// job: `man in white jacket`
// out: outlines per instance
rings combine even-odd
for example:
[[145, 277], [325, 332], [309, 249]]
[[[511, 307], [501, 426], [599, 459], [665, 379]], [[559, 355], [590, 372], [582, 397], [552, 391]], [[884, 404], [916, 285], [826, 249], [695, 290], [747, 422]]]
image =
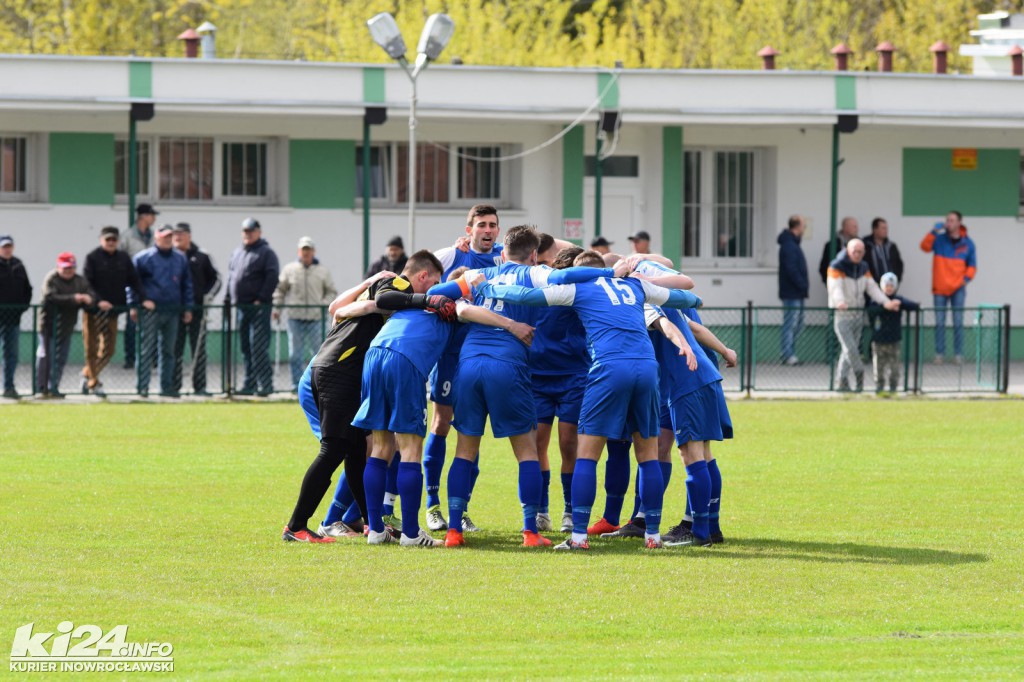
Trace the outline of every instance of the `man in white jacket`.
[[899, 301], [890, 299], [881, 291], [864, 259], [865, 245], [861, 239], [851, 239], [843, 252], [830, 263], [827, 272], [828, 306], [835, 310], [834, 329], [841, 348], [836, 373], [839, 381], [838, 391], [850, 391], [848, 372], [852, 369], [857, 392], [863, 391], [864, 368], [860, 355], [861, 336], [864, 325], [865, 294], [887, 310], [899, 311]]

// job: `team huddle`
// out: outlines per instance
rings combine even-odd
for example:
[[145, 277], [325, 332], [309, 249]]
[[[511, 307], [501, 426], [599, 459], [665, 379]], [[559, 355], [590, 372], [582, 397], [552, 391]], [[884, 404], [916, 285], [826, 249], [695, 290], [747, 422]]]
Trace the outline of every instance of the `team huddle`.
[[[653, 254], [613, 255], [587, 251], [522, 225], [509, 229], [500, 245], [497, 209], [479, 204], [469, 210], [465, 237], [435, 254], [423, 249], [410, 257], [402, 273], [381, 272], [342, 294], [330, 305], [335, 323], [300, 382], [299, 399], [321, 448], [305, 474], [296, 506], [282, 536], [285, 541], [334, 542], [340, 537], [367, 537], [367, 543], [425, 547], [466, 546], [465, 534], [479, 530], [467, 513], [480, 468], [480, 442], [489, 418], [493, 437], [508, 439], [518, 464], [518, 494], [523, 516], [523, 546], [552, 546], [542, 532], [554, 530], [549, 504], [551, 468], [547, 452], [553, 431], [557, 437], [564, 504], [560, 531], [571, 534], [554, 550], [589, 550], [588, 536], [643, 538], [644, 547], [707, 546], [724, 540], [719, 524], [721, 477], [709, 443], [733, 437], [717, 356], [733, 366], [737, 356], [700, 323], [692, 279], [671, 268], [668, 259]], [[687, 505], [681, 522], [661, 535], [663, 495], [671, 477], [673, 440], [686, 466]], [[307, 527], [340, 465], [345, 466], [326, 517], [315, 532]], [[606, 448], [605, 510], [598, 522], [590, 524], [597, 491], [597, 465]], [[439, 499], [449, 428], [456, 428], [457, 443], [446, 481], [447, 520]], [[620, 523], [631, 472], [629, 452], [632, 445], [638, 466], [632, 514]], [[426, 529], [419, 526], [424, 485], [426, 489]], [[433, 415], [428, 425], [428, 386]], [[442, 540], [427, 532], [448, 531]]]

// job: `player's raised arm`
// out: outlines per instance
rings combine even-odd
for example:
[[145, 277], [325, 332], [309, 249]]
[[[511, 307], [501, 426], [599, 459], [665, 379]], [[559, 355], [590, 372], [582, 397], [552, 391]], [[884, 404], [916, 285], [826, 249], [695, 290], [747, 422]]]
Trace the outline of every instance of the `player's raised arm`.
[[531, 269], [531, 277], [537, 286], [574, 284], [592, 281], [602, 277], [611, 278], [616, 276], [614, 269], [610, 267], [602, 268], [579, 266], [556, 270], [539, 266]]
[[645, 317], [649, 328], [659, 331], [679, 349], [679, 355], [685, 357], [688, 369], [694, 372], [697, 368], [697, 358], [682, 332], [672, 321], [668, 319], [658, 307], [645, 304]]
[[380, 280], [388, 277], [393, 278], [398, 276], [396, 274], [388, 271], [381, 271], [366, 279], [359, 284], [341, 293], [333, 300], [329, 306], [329, 314], [334, 315], [341, 308], [354, 302], [369, 288], [375, 283]]
[[456, 304], [456, 308], [459, 320], [504, 329], [512, 334], [528, 347], [532, 344], [535, 328], [529, 325], [510, 319], [479, 306], [474, 305], [463, 299]]
[[334, 312], [334, 317], [336, 323], [342, 320], [360, 317], [378, 312], [380, 312], [374, 300], [357, 301], [341, 307]]
[[661, 305], [672, 308], [690, 308], [701, 307], [703, 304], [702, 300], [697, 296], [688, 291], [670, 289], [666, 289], [650, 283], [646, 281], [641, 280], [647, 302], [657, 305]]
[[695, 339], [702, 345], [712, 349], [722, 355], [726, 362], [726, 367], [735, 367], [737, 363], [737, 353], [733, 350], [727, 347], [716, 335], [703, 325], [691, 319], [687, 319], [690, 328], [693, 333]]
[[488, 298], [497, 299], [519, 304], [543, 307], [555, 305], [571, 306], [575, 299], [576, 285], [572, 284], [534, 288], [515, 285], [496, 285], [485, 283], [478, 288], [478, 294]]

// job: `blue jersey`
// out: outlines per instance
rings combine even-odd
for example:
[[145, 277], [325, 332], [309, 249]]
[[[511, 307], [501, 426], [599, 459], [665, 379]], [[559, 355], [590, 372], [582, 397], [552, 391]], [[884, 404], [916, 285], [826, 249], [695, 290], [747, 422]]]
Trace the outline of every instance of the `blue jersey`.
[[[678, 275], [680, 272], [653, 261], [641, 261], [637, 266], [635, 271], [650, 277], [654, 277], [666, 275]], [[712, 350], [706, 346], [700, 345], [708, 360], [717, 368], [719, 363], [717, 354]], [[701, 325], [701, 320], [696, 308], [683, 309], [683, 315]], [[695, 341], [688, 337], [688, 341], [692, 347], [696, 347]]]
[[[453, 247], [448, 247], [438, 250], [434, 255], [440, 260], [444, 270], [441, 279], [441, 283], [447, 282], [449, 275], [455, 270], [461, 267], [467, 267], [471, 269], [483, 269], [501, 265], [503, 261], [503, 244], [495, 244], [489, 253], [483, 253], [475, 251], [471, 248], [467, 253]], [[457, 325], [445, 352], [458, 355], [469, 330], [469, 325]]]
[[[702, 344], [700, 346], [711, 363], [717, 368], [720, 366], [718, 354], [714, 350]], [[697, 323], [703, 325], [702, 321], [696, 309], [687, 309], [682, 311], [683, 315]]]
[[586, 332], [575, 310], [571, 308], [561, 307], [553, 307], [540, 310], [535, 327], [534, 338], [529, 350], [529, 363], [532, 375], [553, 376], [586, 373], [591, 363]]
[[432, 366], [436, 364], [452, 335], [453, 325], [444, 321], [434, 313], [425, 310], [411, 309], [396, 312], [392, 315], [372, 342], [371, 347], [383, 347], [399, 353], [407, 358], [423, 376], [424, 384]]
[[723, 379], [716, 367], [708, 358], [694, 337], [686, 319], [680, 311], [671, 309], [663, 310], [655, 306], [649, 306], [647, 310], [648, 323], [652, 323], [663, 316], [677, 326], [692, 349], [697, 360], [697, 370], [691, 371], [688, 367], [684, 358], [679, 355], [679, 349], [659, 330], [652, 330], [651, 335], [656, 357], [661, 370], [659, 387], [663, 399], [668, 400], [688, 394], [701, 387]]

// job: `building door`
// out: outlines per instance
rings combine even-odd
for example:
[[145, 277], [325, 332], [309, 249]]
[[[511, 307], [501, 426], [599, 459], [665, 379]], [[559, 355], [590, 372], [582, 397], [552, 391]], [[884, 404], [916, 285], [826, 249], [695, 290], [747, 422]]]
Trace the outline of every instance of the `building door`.
[[[627, 237], [636, 230], [645, 229], [652, 233], [651, 227], [645, 224], [646, 205], [644, 201], [642, 188], [638, 182], [619, 179], [607, 179], [602, 182], [602, 204], [601, 235], [613, 243], [612, 250], [617, 253], [628, 254], [631, 250]], [[583, 246], [588, 247], [595, 234], [595, 195], [593, 178], [586, 178], [584, 196], [584, 225]]]

